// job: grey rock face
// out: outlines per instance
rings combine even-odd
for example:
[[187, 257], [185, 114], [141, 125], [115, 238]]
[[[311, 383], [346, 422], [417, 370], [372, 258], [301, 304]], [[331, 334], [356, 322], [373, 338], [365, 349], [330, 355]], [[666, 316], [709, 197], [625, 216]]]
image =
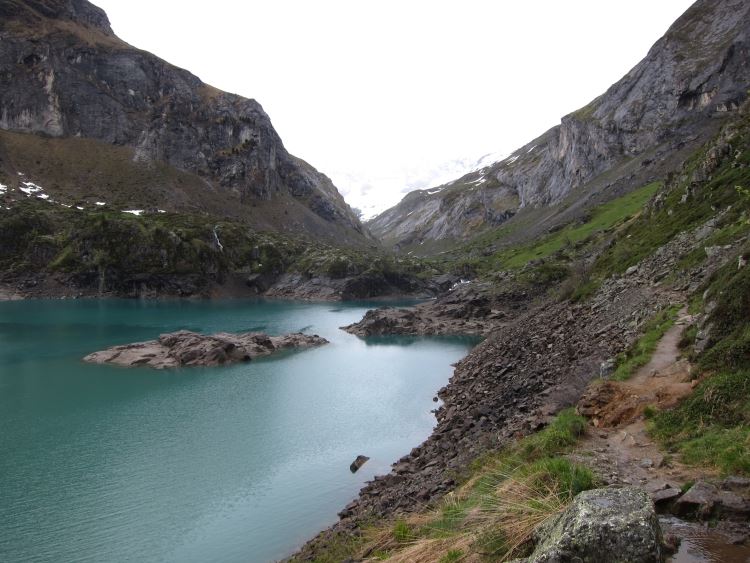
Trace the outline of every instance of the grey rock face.
[[654, 179], [651, 170], [686, 145], [694, 146], [714, 133], [722, 117], [734, 112], [747, 97], [747, 85], [750, 81], [750, 41], [750, 4], [741, 0], [698, 0], [652, 48], [642, 61], [602, 95], [583, 108], [564, 117], [560, 124], [514, 152], [507, 158], [439, 188], [410, 193], [396, 206], [369, 222], [368, 227], [376, 236], [398, 246], [413, 246], [423, 241], [446, 239], [462, 239], [511, 218], [519, 209], [559, 203], [576, 189], [587, 185], [586, 193], [611, 190], [619, 181], [628, 187]]
[[105, 13], [85, 0], [4, 0], [0, 6], [0, 129], [58, 137], [85, 137], [134, 148], [134, 160], [146, 164], [160, 160], [205, 178], [208, 192], [213, 187], [237, 194], [242, 201], [270, 200], [284, 195], [296, 199], [326, 221], [333, 222], [361, 234], [362, 225], [329, 179], [305, 162], [289, 154], [258, 101], [216, 90], [185, 70], [173, 66], [151, 54], [132, 47], [113, 35]]
[[144, 366], [160, 369], [187, 366], [214, 366], [247, 361], [285, 349], [315, 347], [329, 342], [320, 336], [297, 333], [271, 337], [261, 333], [245, 333], [239, 334], [219, 333], [212, 335], [206, 335], [184, 330], [163, 334], [156, 340], [113, 347], [103, 351], [93, 353], [83, 358], [84, 361], [94, 363], [107, 363], [129, 367]]
[[617, 562], [640, 563], [656, 563], [664, 560], [661, 532], [656, 514], [648, 494], [637, 488], [630, 487], [618, 489], [598, 489], [580, 493], [564, 512], [540, 532], [541, 540], [527, 561], [531, 563], [560, 563], [568, 561], [579, 561], [583, 563]]

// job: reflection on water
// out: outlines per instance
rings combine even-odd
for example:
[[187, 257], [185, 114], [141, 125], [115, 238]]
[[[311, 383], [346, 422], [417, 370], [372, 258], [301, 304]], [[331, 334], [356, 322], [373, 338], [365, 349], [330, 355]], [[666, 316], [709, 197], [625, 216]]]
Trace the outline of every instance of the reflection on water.
[[483, 338], [478, 336], [465, 335], [457, 336], [446, 336], [442, 335], [436, 336], [421, 336], [409, 337], [384, 335], [386, 336], [373, 336], [360, 339], [368, 346], [412, 346], [427, 342], [434, 344], [444, 342], [450, 345], [462, 344], [470, 348], [481, 342]]
[[661, 517], [660, 522], [665, 533], [673, 533], [678, 537], [682, 538], [677, 553], [667, 560], [671, 563], [727, 563], [731, 562], [744, 563], [750, 563], [750, 545], [733, 545], [728, 534], [710, 527], [707, 523], [703, 524], [683, 521], [675, 517]]

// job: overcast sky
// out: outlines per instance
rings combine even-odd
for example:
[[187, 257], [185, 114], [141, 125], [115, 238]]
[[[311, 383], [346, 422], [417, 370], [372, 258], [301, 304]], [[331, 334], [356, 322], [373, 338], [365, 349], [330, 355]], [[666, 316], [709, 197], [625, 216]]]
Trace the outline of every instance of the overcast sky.
[[472, 163], [487, 153], [507, 154], [559, 122], [562, 116], [588, 103], [642, 59], [650, 47], [691, 4], [691, 0], [565, 0], [493, 0], [340, 0], [234, 0], [93, 0], [108, 12], [113, 28], [122, 39], [189, 70], [211, 85], [260, 101], [288, 149], [332, 178], [349, 203], [369, 216], [396, 203], [411, 189], [430, 187], [460, 176]]

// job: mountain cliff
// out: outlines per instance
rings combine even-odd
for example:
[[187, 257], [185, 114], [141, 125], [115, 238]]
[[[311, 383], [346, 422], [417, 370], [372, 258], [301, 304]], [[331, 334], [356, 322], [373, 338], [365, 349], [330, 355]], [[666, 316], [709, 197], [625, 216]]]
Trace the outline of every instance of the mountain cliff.
[[570, 218], [570, 212], [544, 213], [531, 211], [566, 202], [565, 207], [579, 208], [616, 197], [657, 177], [714, 134], [726, 116], [733, 114], [747, 97], [750, 78], [749, 52], [750, 4], [741, 0], [698, 0], [651, 49], [645, 58], [619, 81], [585, 107], [562, 118], [562, 122], [501, 161], [468, 174], [452, 182], [436, 188], [411, 192], [399, 204], [367, 223], [372, 233], [390, 245], [414, 250], [425, 245], [428, 250], [468, 238], [520, 215], [529, 217], [523, 230], [532, 235], [537, 228]]
[[316, 238], [358, 245], [371, 244], [361, 224], [330, 180], [303, 161], [288, 153], [259, 102], [212, 88], [192, 74], [121, 41], [112, 31], [105, 12], [84, 0], [0, 0], [0, 129], [9, 133], [0, 134], [0, 182], [13, 187], [19, 172], [45, 188], [53, 198], [92, 203], [97, 200], [124, 208], [158, 207], [177, 212], [187, 211], [244, 219], [257, 228], [308, 233]]

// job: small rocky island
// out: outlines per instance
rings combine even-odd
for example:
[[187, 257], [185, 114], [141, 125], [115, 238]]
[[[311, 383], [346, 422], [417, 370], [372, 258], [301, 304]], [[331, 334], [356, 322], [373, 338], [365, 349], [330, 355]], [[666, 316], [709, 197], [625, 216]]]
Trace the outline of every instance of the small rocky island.
[[217, 333], [209, 336], [185, 330], [160, 335], [156, 340], [117, 346], [85, 356], [84, 361], [94, 363], [107, 363], [125, 366], [146, 366], [159, 369], [189, 366], [213, 366], [244, 362], [285, 349], [317, 347], [329, 343], [326, 339], [319, 336], [296, 333], [278, 336], [269, 336], [263, 333]]

